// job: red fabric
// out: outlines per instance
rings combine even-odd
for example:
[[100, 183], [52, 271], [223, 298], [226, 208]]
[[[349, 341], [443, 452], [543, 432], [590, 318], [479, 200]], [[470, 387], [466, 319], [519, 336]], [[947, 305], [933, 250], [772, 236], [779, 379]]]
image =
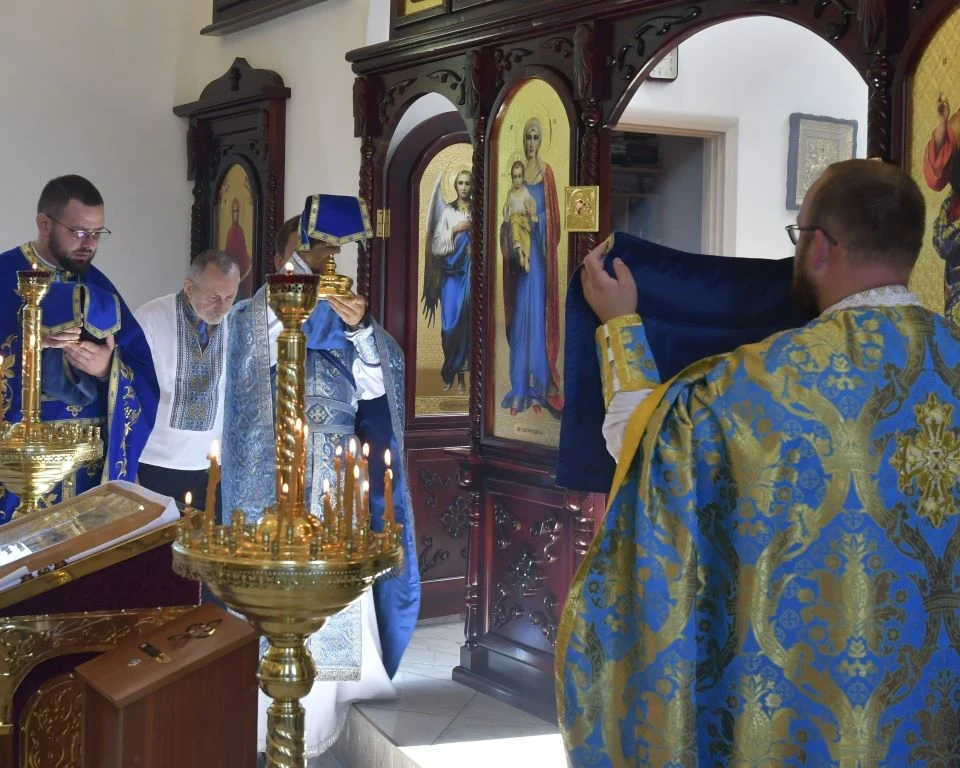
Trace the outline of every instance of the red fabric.
[[[925, 180], [928, 186], [935, 191], [942, 191], [950, 181], [953, 162], [960, 162], [956, 157], [957, 147], [957, 136], [952, 122], [960, 117], [960, 110], [947, 123], [946, 134], [943, 144], [937, 150], [933, 136], [929, 141], [924, 155], [923, 170]], [[948, 214], [951, 221], [956, 221], [960, 216], [960, 195], [955, 191]]]
[[548, 397], [551, 406], [561, 411], [564, 404], [562, 392], [562, 381], [559, 373], [560, 331], [558, 263], [558, 248], [561, 236], [559, 202], [554, 175], [550, 166], [544, 162], [544, 186], [547, 220], [547, 251], [545, 255], [546, 277], [546, 343], [551, 375], [558, 391], [556, 395]]

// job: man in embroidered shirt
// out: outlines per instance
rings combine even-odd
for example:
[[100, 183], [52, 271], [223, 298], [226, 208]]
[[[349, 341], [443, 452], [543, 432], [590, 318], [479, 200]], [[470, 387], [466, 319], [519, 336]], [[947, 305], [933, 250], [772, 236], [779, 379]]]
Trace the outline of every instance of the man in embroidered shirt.
[[227, 323], [225, 319], [236, 297], [240, 280], [239, 266], [231, 255], [217, 250], [208, 250], [199, 254], [189, 266], [182, 290], [153, 300], [140, 307], [136, 315], [150, 346], [160, 386], [160, 400], [156, 424], [140, 458], [139, 483], [147, 488], [182, 501], [187, 491], [191, 492], [194, 506], [201, 507], [206, 497], [209, 458], [212, 442], [220, 440], [223, 420]]
[[[949, 762], [957, 747], [938, 725], [943, 717], [953, 723], [960, 694], [960, 639], [956, 595], [960, 507], [960, 336], [948, 322], [923, 308], [906, 287], [923, 241], [924, 200], [915, 183], [899, 168], [880, 162], [856, 160], [832, 165], [809, 190], [789, 235], [796, 245], [794, 290], [798, 298], [814, 302], [821, 315], [807, 325], [692, 365], [672, 381], [652, 389], [627, 423], [607, 516], [572, 585], [558, 635], [557, 677], [560, 723], [571, 765], [915, 765], [933, 758]], [[618, 281], [593, 294], [599, 311], [627, 288]]]
[[[52, 179], [42, 190], [37, 207], [37, 239], [0, 254], [0, 406], [0, 418], [10, 423], [21, 420], [21, 299], [17, 294], [17, 272], [30, 269], [51, 272], [51, 285], [42, 302], [43, 330], [41, 361], [41, 420], [71, 420], [100, 425], [104, 439], [103, 463], [77, 471], [73, 488], [79, 493], [107, 480], [134, 480], [141, 451], [153, 425], [159, 393], [150, 353], [141, 329], [111, 282], [92, 264], [99, 247], [110, 233], [105, 227], [103, 198], [92, 182], [75, 174]], [[9, 520], [20, 499], [0, 484], [0, 524]], [[59, 483], [39, 501], [43, 507], [60, 501], [62, 490]]]

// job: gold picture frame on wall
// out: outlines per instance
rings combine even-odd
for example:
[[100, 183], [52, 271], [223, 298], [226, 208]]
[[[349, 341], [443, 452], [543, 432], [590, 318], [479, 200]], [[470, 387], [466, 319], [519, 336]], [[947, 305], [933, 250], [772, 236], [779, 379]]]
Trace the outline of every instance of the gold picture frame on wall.
[[406, 17], [426, 11], [444, 7], [447, 0], [398, 0], [398, 18]]
[[565, 229], [569, 232], [597, 232], [599, 228], [599, 186], [578, 186], [576, 187], [567, 187], [565, 191]]
[[960, 10], [954, 10], [934, 33], [922, 54], [909, 81], [907, 100], [907, 169], [918, 185], [926, 201], [926, 231], [918, 261], [911, 276], [910, 286], [926, 308], [942, 314], [960, 328], [960, 189], [951, 183], [951, 173], [960, 161], [960, 147], [948, 137], [960, 135], [960, 30]]
[[492, 368], [494, 406], [488, 420], [493, 436], [555, 448], [559, 441], [560, 416], [565, 403], [561, 376], [564, 323], [562, 309], [565, 299], [569, 241], [561, 216], [560, 192], [570, 186], [571, 124], [562, 98], [550, 84], [538, 77], [522, 81], [505, 100], [494, 128], [493, 149], [492, 198], [496, 229], [494, 248]]
[[805, 194], [813, 183], [829, 165], [856, 157], [858, 122], [852, 120], [797, 113], [792, 113], [789, 119], [789, 131], [786, 209], [792, 211], [799, 211]]

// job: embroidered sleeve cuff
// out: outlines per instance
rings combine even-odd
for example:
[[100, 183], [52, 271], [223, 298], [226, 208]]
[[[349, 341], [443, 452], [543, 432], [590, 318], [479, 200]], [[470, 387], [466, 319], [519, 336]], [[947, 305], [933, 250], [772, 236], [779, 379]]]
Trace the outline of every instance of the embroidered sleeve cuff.
[[631, 314], [615, 318], [599, 328], [596, 335], [605, 406], [608, 406], [616, 392], [652, 389], [660, 383], [659, 373], [639, 315]]
[[380, 364], [380, 359], [375, 340], [373, 323], [367, 321], [365, 325], [357, 330], [352, 330], [349, 326], [345, 333], [347, 339], [351, 341], [355, 348], [359, 357], [366, 365], [375, 366]]

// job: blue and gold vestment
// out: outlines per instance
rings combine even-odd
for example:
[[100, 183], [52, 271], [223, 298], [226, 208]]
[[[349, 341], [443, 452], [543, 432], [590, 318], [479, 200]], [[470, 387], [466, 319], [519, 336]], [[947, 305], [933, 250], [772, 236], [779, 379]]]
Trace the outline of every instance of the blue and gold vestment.
[[840, 768], [956, 765], [960, 757], [960, 417], [960, 337], [942, 318], [917, 306], [851, 308], [826, 313], [809, 325], [695, 364], [658, 389], [637, 409], [628, 427], [607, 515], [572, 585], [557, 640], [557, 688], [561, 730], [573, 766], [834, 766]]
[[[66, 420], [100, 426], [105, 442], [103, 465], [81, 468], [76, 474], [75, 492], [82, 492], [108, 480], [135, 480], [140, 455], [154, 424], [159, 398], [159, 389], [150, 350], [142, 330], [110, 281], [93, 265], [81, 278], [66, 272], [52, 269], [39, 259], [31, 243], [0, 254], [0, 396], [0, 416], [5, 422], [21, 421], [21, 308], [23, 301], [17, 294], [17, 271], [40, 269], [52, 272], [50, 289], [41, 303], [43, 329], [47, 334], [79, 325], [86, 339], [101, 340], [112, 334], [116, 345], [107, 379], [102, 382], [68, 365], [60, 349], [44, 349], [41, 354], [41, 417], [43, 421]], [[0, 524], [9, 520], [20, 499], [0, 484]], [[61, 500], [61, 484], [57, 484], [39, 503], [46, 507]]]

